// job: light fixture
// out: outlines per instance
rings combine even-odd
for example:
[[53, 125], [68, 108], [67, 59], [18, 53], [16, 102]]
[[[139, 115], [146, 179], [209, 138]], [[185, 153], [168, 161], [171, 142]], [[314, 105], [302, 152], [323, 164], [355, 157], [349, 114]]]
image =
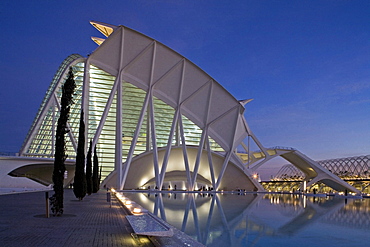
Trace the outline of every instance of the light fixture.
[[133, 207], [132, 213], [136, 215], [143, 213], [141, 212], [143, 211], [139, 208], [135, 207], [134, 209]]

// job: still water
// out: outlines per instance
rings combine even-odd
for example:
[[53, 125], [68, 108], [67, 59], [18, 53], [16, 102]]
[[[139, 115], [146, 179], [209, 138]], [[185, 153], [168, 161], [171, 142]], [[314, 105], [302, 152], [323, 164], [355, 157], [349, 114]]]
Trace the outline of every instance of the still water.
[[301, 247], [310, 246], [356, 246], [360, 247], [370, 246], [370, 199], [348, 199], [329, 197], [308, 197], [300, 195], [282, 194], [247, 194], [243, 195], [233, 194], [180, 193], [125, 193], [125, 195], [143, 207], [203, 244], [207, 246], [297, 246]]

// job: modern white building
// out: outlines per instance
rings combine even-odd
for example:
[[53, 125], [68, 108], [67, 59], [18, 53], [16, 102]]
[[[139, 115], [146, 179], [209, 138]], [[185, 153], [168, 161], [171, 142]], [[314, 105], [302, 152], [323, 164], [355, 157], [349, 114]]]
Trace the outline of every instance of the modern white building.
[[244, 117], [245, 106], [250, 100], [238, 101], [214, 79], [193, 63], [173, 50], [157, 41], [125, 26], [117, 26], [96, 22], [91, 22], [106, 38], [92, 38], [100, 46], [86, 58], [79, 55], [71, 55], [62, 63], [53, 80], [21, 149], [18, 157], [0, 157], [1, 176], [27, 177], [45, 185], [51, 183], [52, 160], [54, 153], [56, 123], [58, 119], [62, 86], [66, 78], [69, 68], [73, 68], [76, 84], [76, 90], [68, 124], [70, 131], [67, 138], [67, 153], [69, 157], [66, 178], [66, 185], [73, 180], [74, 169], [73, 165], [77, 147], [80, 110], [84, 109], [86, 129], [86, 148], [90, 139], [96, 148], [102, 170], [103, 185], [120, 189], [162, 189], [195, 190], [204, 189], [225, 190], [244, 189], [250, 191], [265, 191], [253, 176], [254, 171], [273, 157], [280, 156], [288, 160], [305, 174], [308, 186], [320, 180], [337, 190], [358, 191], [295, 149], [287, 148], [265, 148], [252, 133]]

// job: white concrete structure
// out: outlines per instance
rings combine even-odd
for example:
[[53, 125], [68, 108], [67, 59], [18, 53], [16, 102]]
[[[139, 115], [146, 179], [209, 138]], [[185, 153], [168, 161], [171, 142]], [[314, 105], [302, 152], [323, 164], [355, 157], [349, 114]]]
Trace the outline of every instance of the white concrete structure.
[[[237, 100], [215, 80], [198, 67], [181, 55], [155, 40], [124, 26], [115, 26], [97, 22], [90, 22], [108, 38], [92, 38], [100, 45], [87, 59], [75, 54], [65, 60], [56, 74], [20, 152], [20, 156], [52, 158], [54, 154], [54, 139], [60, 104], [61, 91], [69, 66], [73, 67], [76, 84], [75, 104], [71, 108], [67, 149], [70, 159], [75, 156], [80, 111], [81, 107], [85, 111], [86, 136], [96, 145], [105, 185], [121, 189], [150, 188], [173, 188], [191, 190], [210, 188], [217, 190], [233, 190], [238, 188], [252, 191], [264, 191], [263, 187], [252, 177], [252, 171], [258, 166], [279, 155], [291, 161], [306, 173], [308, 180], [327, 179], [340, 189], [356, 190], [329, 172], [318, 168], [313, 161], [292, 149], [266, 149], [252, 133], [244, 117], [244, 106], [249, 100], [241, 101]], [[251, 152], [251, 142], [261, 150], [257, 152]]]

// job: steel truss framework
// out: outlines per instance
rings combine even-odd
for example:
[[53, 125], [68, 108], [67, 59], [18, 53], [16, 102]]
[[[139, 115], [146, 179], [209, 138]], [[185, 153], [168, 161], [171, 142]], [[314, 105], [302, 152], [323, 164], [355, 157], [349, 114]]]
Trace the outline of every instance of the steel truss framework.
[[349, 157], [348, 158], [332, 159], [319, 161], [318, 163], [336, 175], [343, 179], [370, 179], [370, 155], [365, 156]]
[[[359, 156], [324, 160], [316, 162], [324, 167], [359, 190], [365, 193], [370, 193], [370, 175], [369, 171], [370, 167], [370, 155], [365, 156]], [[295, 181], [303, 181], [305, 176], [303, 172], [291, 164], [287, 164], [282, 167], [277, 173], [273, 179], [272, 178], [273, 182], [266, 182], [262, 185], [268, 190], [276, 190], [277, 186], [281, 190], [295, 190], [299, 189], [299, 184]], [[331, 189], [326, 187], [324, 184], [317, 184], [311, 188], [316, 188], [320, 191], [330, 191]]]
[[[187, 59], [159, 42], [124, 26], [117, 26], [96, 22], [90, 22], [108, 38], [92, 38], [99, 46], [87, 59], [75, 54], [64, 61], [56, 74], [20, 152], [21, 156], [48, 158], [53, 157], [56, 122], [58, 118], [61, 89], [70, 66], [72, 66], [77, 84], [75, 102], [71, 109], [67, 153], [72, 160], [75, 156], [80, 109], [85, 109], [86, 136], [96, 145], [105, 185], [121, 188], [139, 188], [152, 182], [160, 191], [164, 185], [181, 189], [193, 190], [205, 187], [216, 189], [227, 189], [244, 188], [251, 190], [264, 191], [263, 187], [252, 177], [252, 172], [267, 161], [277, 156], [285, 158], [303, 171], [308, 181], [326, 181], [340, 189], [356, 190], [294, 149], [279, 148], [267, 149], [258, 140], [251, 131], [244, 117], [244, 105], [251, 100], [238, 101], [215, 80]], [[252, 144], [260, 150], [254, 152], [250, 151]]]
[[[319, 164], [329, 170], [329, 171], [343, 179], [370, 179], [370, 155], [365, 156], [361, 156], [333, 159], [318, 161], [318, 165]], [[298, 169], [292, 165], [288, 164], [283, 166], [277, 173], [273, 180], [277, 181], [290, 180], [301, 180], [304, 178], [304, 174]]]

